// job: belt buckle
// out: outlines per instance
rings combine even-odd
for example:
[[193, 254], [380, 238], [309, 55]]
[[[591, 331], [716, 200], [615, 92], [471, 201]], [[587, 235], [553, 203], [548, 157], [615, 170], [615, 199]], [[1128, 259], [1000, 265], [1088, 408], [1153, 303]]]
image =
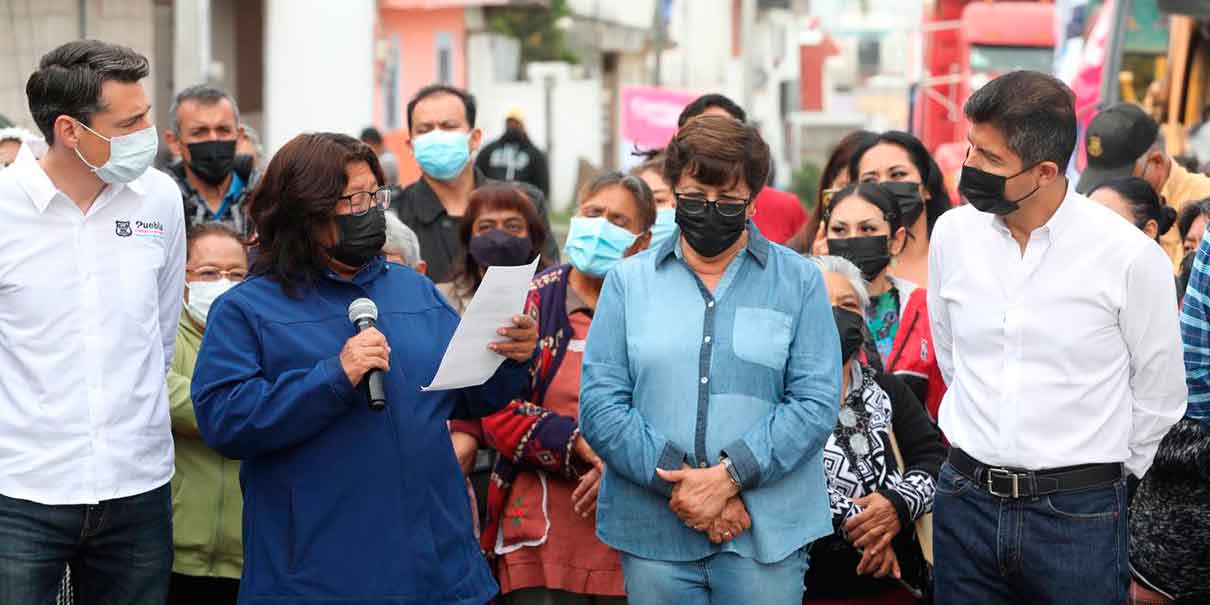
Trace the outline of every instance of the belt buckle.
[[[988, 468], [986, 484], [988, 492], [995, 496], [1003, 498], [1019, 498], [1020, 491], [1019, 486], [1020, 480], [1022, 475], [1002, 468]], [[1000, 478], [1011, 479], [1012, 483], [1012, 492], [998, 492], [994, 487], [993, 481], [998, 475]]]

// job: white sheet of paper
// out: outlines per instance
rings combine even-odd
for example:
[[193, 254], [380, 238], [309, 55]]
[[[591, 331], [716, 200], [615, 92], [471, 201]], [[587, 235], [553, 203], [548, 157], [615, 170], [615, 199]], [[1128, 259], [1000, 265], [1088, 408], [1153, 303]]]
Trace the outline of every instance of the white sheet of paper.
[[489, 350], [488, 344], [508, 340], [497, 333], [499, 328], [512, 325], [511, 318], [523, 312], [530, 284], [537, 268], [538, 258], [530, 265], [515, 267], [489, 267], [479, 288], [467, 307], [443, 357], [432, 383], [422, 391], [449, 390], [481, 385], [493, 375], [505, 358]]

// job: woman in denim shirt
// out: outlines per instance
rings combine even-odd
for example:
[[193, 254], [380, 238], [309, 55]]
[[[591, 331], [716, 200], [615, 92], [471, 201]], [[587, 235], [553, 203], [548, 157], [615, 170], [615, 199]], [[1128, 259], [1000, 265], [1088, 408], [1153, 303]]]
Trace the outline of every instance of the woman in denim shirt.
[[580, 413], [581, 431], [607, 467], [598, 498], [597, 534], [605, 543], [620, 551], [629, 601], [634, 605], [677, 603], [690, 605], [750, 602], [774, 605], [800, 603], [809, 542], [833, 532], [820, 451], [836, 421], [840, 390], [840, 349], [826, 289], [818, 269], [790, 250], [770, 243], [751, 222], [752, 199], [768, 177], [769, 150], [755, 129], [727, 117], [704, 115], [688, 120], [667, 147], [663, 173], [675, 192], [677, 232], [660, 246], [617, 265], [607, 276], [585, 350]]

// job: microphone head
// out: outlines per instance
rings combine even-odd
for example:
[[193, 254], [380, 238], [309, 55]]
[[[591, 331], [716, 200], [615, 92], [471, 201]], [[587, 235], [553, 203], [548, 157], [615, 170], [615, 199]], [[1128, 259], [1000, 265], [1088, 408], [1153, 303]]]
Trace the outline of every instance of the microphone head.
[[355, 324], [366, 319], [376, 321], [378, 314], [378, 310], [376, 305], [370, 298], [358, 298], [349, 304], [348, 313], [350, 321]]

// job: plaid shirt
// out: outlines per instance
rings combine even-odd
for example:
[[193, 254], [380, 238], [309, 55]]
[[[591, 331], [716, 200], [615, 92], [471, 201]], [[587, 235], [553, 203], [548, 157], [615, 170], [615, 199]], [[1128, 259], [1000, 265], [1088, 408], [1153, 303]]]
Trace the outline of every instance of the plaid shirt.
[[1196, 419], [1205, 424], [1210, 422], [1210, 237], [1203, 238], [1196, 253], [1181, 312], [1181, 326], [1188, 391], [1188, 405], [1185, 417]]
[[252, 233], [254, 225], [247, 211], [247, 202], [254, 187], [259, 180], [260, 174], [248, 167], [247, 171], [237, 168], [232, 174], [232, 184], [225, 193], [221, 217], [216, 215], [209, 207], [205, 199], [188, 183], [183, 163], [178, 163], [166, 167], [166, 172], [174, 178], [180, 188], [184, 205], [184, 212], [187, 228], [206, 222], [215, 221], [225, 223], [242, 236], [249, 237]]

